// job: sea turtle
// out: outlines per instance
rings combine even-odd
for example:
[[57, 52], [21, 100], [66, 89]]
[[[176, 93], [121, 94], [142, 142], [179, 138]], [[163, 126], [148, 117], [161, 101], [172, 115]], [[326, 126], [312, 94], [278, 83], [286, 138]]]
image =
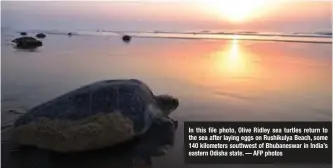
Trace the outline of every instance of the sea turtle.
[[132, 37], [128, 35], [124, 35], [122, 38], [123, 41], [126, 42], [130, 42]]
[[152, 125], [144, 135], [137, 137], [132, 140], [114, 146], [110, 148], [106, 148], [99, 150], [81, 152], [67, 153], [60, 153], [38, 148], [22, 146], [21, 147], [12, 142], [5, 142], [6, 138], [10, 135], [10, 131], [2, 131], [2, 146], [1, 150], [2, 156], [2, 161], [1, 168], [13, 168], [18, 167], [22, 168], [26, 167], [28, 168], [32, 167], [36, 168], [53, 167], [70, 168], [74, 167], [87, 168], [96, 167], [103, 168], [109, 167], [128, 167], [151, 166], [153, 165], [153, 157], [158, 157], [163, 156], [170, 151], [174, 144], [175, 133], [177, 129], [178, 122], [168, 117], [164, 117], [162, 118], [157, 118], [152, 121]]
[[26, 36], [28, 34], [25, 32], [20, 32], [21, 37], [22, 36]]
[[39, 33], [35, 36], [38, 38], [42, 39], [46, 37], [46, 35], [42, 33]]
[[115, 145], [142, 135], [147, 132], [154, 120], [164, 118], [168, 118], [168, 115], [177, 108], [179, 103], [177, 99], [169, 95], [163, 95], [155, 96], [148, 86], [142, 81], [135, 79], [121, 79], [117, 80], [111, 80], [99, 81], [82, 87], [51, 100], [33, 108], [15, 121], [12, 138], [20, 144], [36, 146], [43, 149], [47, 149], [60, 152], [74, 152], [98, 149]]
[[14, 43], [16, 43], [16, 47], [18, 48], [25, 49], [31, 49], [35, 48], [40, 47], [43, 45], [42, 42], [34, 38], [29, 36], [27, 36], [23, 37], [17, 38], [11, 41]]

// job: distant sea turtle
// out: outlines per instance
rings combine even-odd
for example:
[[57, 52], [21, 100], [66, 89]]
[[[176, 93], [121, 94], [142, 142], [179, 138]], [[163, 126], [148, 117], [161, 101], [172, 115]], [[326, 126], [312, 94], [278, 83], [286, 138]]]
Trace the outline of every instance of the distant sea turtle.
[[45, 38], [46, 36], [46, 35], [42, 33], [39, 33], [35, 36], [38, 38]]
[[44, 44], [42, 42], [32, 37], [26, 36], [24, 37], [17, 38], [11, 41], [14, 43], [16, 43], [16, 47], [18, 48], [25, 49], [30, 49], [40, 47]]
[[139, 136], [147, 132], [147, 131], [155, 119], [168, 118], [168, 115], [178, 107], [178, 99], [168, 95], [155, 96], [147, 85], [140, 80], [132, 79], [126, 80], [115, 80], [99, 81], [70, 92], [52, 100], [42, 104], [32, 109], [23, 115], [15, 122], [12, 136], [19, 144], [36, 146], [40, 148], [61, 152], [73, 152], [91, 150], [112, 146]]
[[131, 36], [127, 35], [124, 35], [122, 38], [123, 41], [126, 42], [130, 42], [131, 40]]

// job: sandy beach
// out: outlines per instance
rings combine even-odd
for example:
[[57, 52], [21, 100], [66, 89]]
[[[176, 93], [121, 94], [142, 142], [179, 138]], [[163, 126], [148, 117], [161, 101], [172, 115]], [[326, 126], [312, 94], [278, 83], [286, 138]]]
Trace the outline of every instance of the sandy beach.
[[[244, 41], [235, 39], [227, 40], [220, 40], [152, 38], [135, 38], [129, 43], [124, 43], [119, 36], [104, 36], [80, 35], [69, 37], [65, 35], [49, 35], [43, 40], [44, 46], [34, 51], [27, 51], [15, 49], [10, 42], [13, 38], [19, 36], [16, 32], [2, 33], [2, 115], [1, 120], [3, 124], [12, 121], [15, 117], [7, 111], [12, 110], [25, 111], [41, 103], [74, 89], [93, 82], [101, 80], [122, 78], [127, 79], [134, 78], [142, 80], [149, 85], [155, 94], [170, 94], [179, 98], [181, 106], [170, 116], [179, 121], [179, 127], [176, 133], [175, 145], [168, 154], [162, 157], [153, 158], [153, 167], [219, 167], [221, 166], [191, 165], [185, 165], [183, 159], [183, 122], [200, 120], [211, 121], [331, 121], [332, 116], [331, 101], [332, 71], [331, 44], [258, 41]], [[222, 167], [251, 167], [242, 165], [225, 165]], [[268, 167], [287, 167], [282, 165]], [[103, 164], [101, 157], [99, 163]]]

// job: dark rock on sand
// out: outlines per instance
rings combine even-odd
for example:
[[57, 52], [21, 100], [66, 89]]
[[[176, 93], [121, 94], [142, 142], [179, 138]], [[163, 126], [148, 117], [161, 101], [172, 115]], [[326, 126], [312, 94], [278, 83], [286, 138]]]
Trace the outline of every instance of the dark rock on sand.
[[72, 36], [73, 34], [72, 33], [68, 33], [68, 36]]
[[35, 36], [38, 38], [45, 38], [46, 36], [46, 35], [42, 33], [39, 33]]
[[25, 36], [28, 34], [25, 32], [20, 32], [20, 35]]
[[129, 42], [131, 40], [131, 36], [127, 35], [124, 35], [122, 38], [123, 41], [125, 42]]
[[43, 45], [42, 42], [32, 37], [19, 37], [21, 38], [17, 38], [12, 41], [14, 43], [16, 43], [16, 47], [18, 48], [25, 49], [32, 49], [40, 47]]

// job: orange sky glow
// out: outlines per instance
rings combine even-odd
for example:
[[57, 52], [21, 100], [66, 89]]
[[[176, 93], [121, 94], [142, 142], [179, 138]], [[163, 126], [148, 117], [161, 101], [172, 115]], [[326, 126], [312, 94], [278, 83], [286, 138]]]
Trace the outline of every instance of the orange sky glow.
[[307, 29], [331, 29], [332, 5], [330, 1], [287, 0], [201, 0], [191, 1], [187, 0], [181, 1], [151, 0], [142, 1], [110, 1], [106, 2], [100, 1], [59, 2], [55, 1], [41, 2], [4, 2], [2, 6], [4, 23], [22, 19], [27, 20], [25, 17], [39, 16], [33, 20], [39, 23], [38, 19], [48, 20], [50, 18], [59, 20], [58, 25], [64, 20], [75, 24], [74, 20], [82, 25], [88, 24], [101, 27], [105, 27], [105, 22], [118, 22], [116, 23], [131, 22], [136, 29], [141, 26], [159, 30], [158, 26], [163, 28], [168, 27], [175, 29], [182, 26], [187, 28], [200, 29], [236, 29], [257, 30], [262, 29], [270, 31], [269, 29], [280, 29], [284, 31], [289, 29], [298, 30]]

